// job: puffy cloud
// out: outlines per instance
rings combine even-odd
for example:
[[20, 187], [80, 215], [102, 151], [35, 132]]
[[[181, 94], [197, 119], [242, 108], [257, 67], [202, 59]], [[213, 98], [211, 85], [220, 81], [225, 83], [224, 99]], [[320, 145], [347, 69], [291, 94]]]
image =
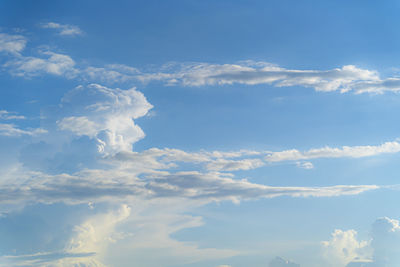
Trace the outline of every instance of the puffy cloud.
[[271, 261], [268, 266], [271, 267], [300, 267], [300, 265], [288, 260], [286, 260], [280, 257], [277, 257], [272, 260]]
[[134, 119], [145, 116], [153, 106], [146, 100], [145, 96], [134, 88], [128, 90], [112, 89], [95, 84], [92, 84], [86, 87], [80, 86], [66, 94], [62, 101], [63, 111], [68, 115], [57, 121], [59, 129], [64, 130], [68, 130], [78, 136], [87, 136], [97, 140], [99, 151], [107, 154], [122, 151], [132, 151], [132, 144], [144, 137], [144, 133], [139, 126], [134, 123]]
[[386, 142], [381, 145], [373, 146], [370, 145], [366, 146], [344, 146], [341, 148], [336, 148], [326, 147], [315, 149], [311, 149], [307, 151], [302, 152], [296, 149], [288, 150], [277, 152], [272, 152], [264, 158], [265, 160], [271, 162], [275, 162], [291, 160], [305, 160], [319, 158], [331, 158], [348, 157], [357, 158], [371, 156], [388, 153], [395, 153], [400, 152], [400, 144], [396, 141], [391, 142]]
[[61, 24], [53, 22], [48, 22], [50, 23], [41, 24], [42, 28], [55, 29], [59, 32], [57, 33], [63, 36], [73, 36], [82, 35], [83, 33], [81, 29], [78, 26], [65, 24]]
[[333, 266], [344, 266], [351, 262], [355, 260], [365, 260], [369, 258], [371, 252], [369, 248], [369, 242], [365, 241], [357, 241], [357, 232], [354, 230], [343, 231], [338, 229], [332, 233], [331, 240], [322, 242], [324, 249], [324, 255]]
[[307, 169], [313, 169], [314, 167], [314, 165], [310, 162], [296, 162], [296, 166], [300, 168]]
[[45, 74], [49, 74], [59, 76], [64, 76], [68, 78], [76, 77], [77, 71], [74, 67], [75, 66], [75, 62], [72, 58], [67, 55], [55, 53], [50, 51], [44, 51], [40, 53], [45, 57], [40, 58], [38, 57], [18, 57], [4, 64], [5, 67], [10, 69], [10, 71], [13, 75], [20, 76], [30, 77]]
[[0, 33], [0, 52], [4, 52], [12, 54], [19, 54], [25, 47], [27, 42], [26, 38], [20, 35], [11, 35], [3, 33]]
[[398, 220], [383, 217], [378, 219], [373, 223], [370, 235], [371, 239], [367, 241], [358, 241], [356, 236], [357, 232], [353, 230], [344, 231], [340, 230], [336, 230], [332, 233], [332, 237], [330, 241], [326, 241], [322, 243], [324, 247], [326, 256], [330, 263], [334, 263], [334, 266], [359, 267], [392, 267], [399, 266], [400, 262], [400, 228]]

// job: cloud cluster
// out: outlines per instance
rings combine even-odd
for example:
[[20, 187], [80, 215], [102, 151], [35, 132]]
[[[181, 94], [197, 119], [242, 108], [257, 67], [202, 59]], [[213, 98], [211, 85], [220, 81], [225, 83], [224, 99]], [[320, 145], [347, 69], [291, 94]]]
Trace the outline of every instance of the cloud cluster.
[[[285, 68], [266, 62], [243, 61], [233, 64], [187, 63], [170, 63], [163, 66], [158, 70], [145, 71], [129, 66], [118, 64], [110, 64], [102, 67], [88, 66], [75, 66], [75, 62], [69, 56], [48, 51], [42, 52], [45, 57], [23, 57], [18, 54], [25, 48], [27, 42], [25, 37], [18, 35], [10, 35], [0, 32], [0, 52], [12, 53], [17, 57], [3, 65], [15, 75], [28, 77], [45, 74], [61, 75], [68, 78], [77, 77], [83, 80], [101, 82], [110, 84], [139, 81], [143, 83], [158, 81], [168, 85], [193, 86], [222, 85], [243, 84], [250, 85], [265, 84], [277, 87], [286, 87], [299, 86], [309, 88], [313, 88], [317, 91], [326, 92], [335, 91], [346, 92], [351, 91], [358, 94], [363, 93], [371, 93], [396, 92], [400, 91], [400, 77], [390, 77], [382, 78], [377, 71], [359, 68], [353, 65], [348, 65], [328, 70], [302, 70]], [[60, 35], [69, 36], [81, 35], [82, 31], [76, 26], [50, 22], [42, 25], [43, 28], [49, 28], [58, 30]]]

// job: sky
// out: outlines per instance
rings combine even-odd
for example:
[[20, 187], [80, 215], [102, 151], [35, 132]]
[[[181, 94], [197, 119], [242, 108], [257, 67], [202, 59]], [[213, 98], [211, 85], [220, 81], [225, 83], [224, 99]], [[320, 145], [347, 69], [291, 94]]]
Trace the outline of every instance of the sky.
[[0, 266], [91, 267], [366, 267], [392, 267], [400, 265], [400, 222], [399, 195], [400, 126], [397, 113], [400, 108], [400, 33], [399, 2], [395, 1], [234, 0], [104, 1], [2, 0], [0, 6]]

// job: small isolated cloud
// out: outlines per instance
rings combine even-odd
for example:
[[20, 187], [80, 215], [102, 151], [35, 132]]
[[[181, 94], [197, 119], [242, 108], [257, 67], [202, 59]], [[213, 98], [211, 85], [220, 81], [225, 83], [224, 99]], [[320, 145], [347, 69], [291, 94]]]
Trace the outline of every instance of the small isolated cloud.
[[3, 52], [13, 54], [19, 54], [25, 47], [27, 42], [26, 38], [20, 35], [11, 35], [3, 33], [0, 33], [0, 52]]
[[310, 162], [296, 162], [296, 166], [303, 169], [313, 169], [314, 167], [314, 165]]
[[78, 26], [66, 24], [61, 24], [53, 22], [48, 22], [50, 23], [41, 24], [42, 28], [54, 29], [57, 30], [59, 35], [66, 36], [73, 36], [82, 35], [83, 33], [83, 32]]
[[271, 267], [300, 267], [300, 265], [291, 261], [284, 259], [280, 257], [277, 257], [270, 261], [270, 262], [268, 266]]

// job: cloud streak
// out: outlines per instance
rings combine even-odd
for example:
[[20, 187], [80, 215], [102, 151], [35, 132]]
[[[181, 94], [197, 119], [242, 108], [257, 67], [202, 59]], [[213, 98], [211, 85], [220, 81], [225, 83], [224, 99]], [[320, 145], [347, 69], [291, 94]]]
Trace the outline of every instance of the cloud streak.
[[41, 25], [42, 28], [53, 29], [57, 30], [59, 35], [64, 36], [75, 36], [82, 35], [83, 33], [83, 32], [78, 26], [66, 24], [61, 24], [53, 22], [49, 22]]

